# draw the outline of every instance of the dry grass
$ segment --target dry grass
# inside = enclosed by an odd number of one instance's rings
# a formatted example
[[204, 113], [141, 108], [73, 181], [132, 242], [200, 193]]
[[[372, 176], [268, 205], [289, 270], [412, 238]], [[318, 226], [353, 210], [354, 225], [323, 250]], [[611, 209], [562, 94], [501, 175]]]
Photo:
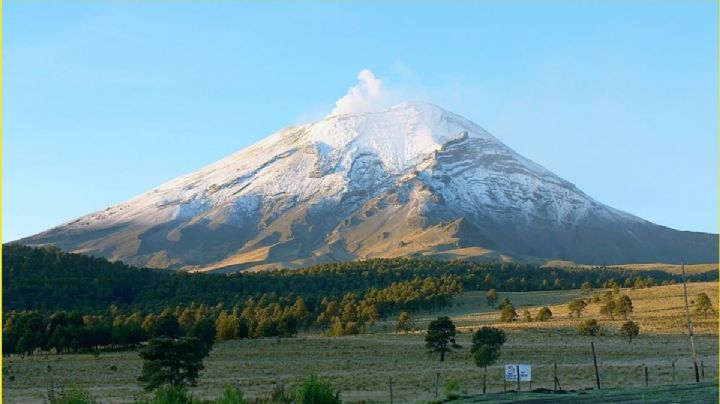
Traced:
[[[647, 270], [659, 270], [674, 274], [682, 274], [682, 265], [661, 263], [646, 263], [644, 264], [625, 264], [612, 266], [610, 267], [619, 268], [642, 271]], [[718, 263], [709, 263], [707, 264], [693, 264], [685, 265], [686, 274], [697, 274], [712, 271], [718, 271]]]
[[[584, 318], [595, 318], [610, 330], [619, 329], [625, 320], [617, 317], [613, 320], [603, 317], [599, 312], [602, 303], [590, 303], [580, 319], [570, 317], [567, 307], [568, 302], [577, 298], [587, 299], [594, 295], [603, 295], [604, 289], [595, 290], [589, 295], [583, 295], [579, 290], [546, 292], [500, 293], [500, 298], [507, 297], [516, 306], [519, 316], [523, 308], [527, 308], [534, 317], [540, 307], [548, 306], [553, 313], [553, 319], [546, 322], [528, 322], [520, 321], [509, 324], [500, 324], [504, 329], [572, 329]], [[674, 334], [687, 333], [687, 323], [685, 314], [682, 285], [671, 285], [645, 289], [621, 289], [617, 297], [626, 294], [632, 299], [634, 311], [629, 318], [639, 324], [641, 333]], [[459, 301], [461, 305], [453, 309], [451, 313], [456, 324], [463, 328], [471, 328], [478, 325], [499, 323], [499, 313], [486, 305], [484, 292], [472, 292], [463, 296]], [[688, 283], [688, 293], [691, 299], [703, 292], [707, 294], [717, 310], [718, 295], [717, 282]], [[709, 313], [707, 320], [692, 314], [695, 333], [718, 335], [718, 322], [716, 314]], [[472, 310], [475, 306], [480, 310]]]
[[[342, 398], [348, 402], [387, 402], [389, 397], [388, 382], [392, 376], [396, 403], [426, 401], [434, 398], [434, 381], [437, 371], [441, 376], [440, 396], [444, 380], [455, 380], [470, 393], [477, 392], [481, 385], [481, 371], [472, 362], [469, 351], [470, 329], [496, 322], [497, 314], [489, 311], [482, 292], [462, 296], [462, 304], [447, 311], [465, 332], [459, 335], [459, 343], [465, 347], [451, 354], [443, 364], [425, 353], [423, 332], [399, 334], [383, 330], [383, 326], [391, 327], [392, 323], [379, 324], [368, 334], [351, 337], [329, 338], [309, 335], [290, 339], [272, 339], [233, 341], [218, 344], [206, 361], [200, 385], [192, 391], [197, 397], [210, 398], [219, 393], [225, 384], [239, 384], [250, 396], [265, 395], [278, 383], [290, 389], [307, 372], [313, 371], [342, 388]], [[632, 317], [641, 327], [641, 336], [631, 344], [616, 336], [591, 338], [575, 336], [574, 327], [578, 320], [568, 318], [566, 306], [568, 301], [580, 295], [579, 291], [538, 292], [505, 294], [518, 306], [530, 305], [533, 315], [538, 306], [549, 305], [557, 317], [546, 323], [495, 324], [507, 330], [508, 338], [499, 364], [488, 368], [489, 391], [503, 390], [501, 365], [505, 363], [528, 363], [533, 365], [533, 387], [552, 387], [552, 363], [557, 361], [560, 383], [567, 389], [592, 387], [595, 383], [589, 342], [594, 340], [603, 382], [606, 387], [626, 387], [644, 384], [644, 365], [648, 365], [651, 385], [672, 383], [671, 362], [676, 359], [676, 382], [689, 382], [693, 377], [687, 338], [684, 334], [680, 285], [624, 292], [633, 299], [636, 313]], [[136, 381], [141, 365], [136, 353], [125, 352], [104, 354], [97, 358], [90, 355], [74, 355], [25, 358], [11, 357], [4, 360], [3, 393], [5, 402], [41, 402], [51, 377], [65, 384], [75, 384], [88, 389], [105, 402], [129, 402], [140, 390]], [[696, 344], [705, 369], [705, 380], [717, 380], [718, 355], [717, 320], [699, 322]], [[717, 283], [690, 284], [691, 295], [704, 291], [717, 302]], [[417, 326], [421, 328], [428, 319], [440, 313], [417, 318]], [[590, 305], [587, 317], [597, 312], [597, 305]], [[600, 321], [606, 325], [615, 328], [619, 322]]]

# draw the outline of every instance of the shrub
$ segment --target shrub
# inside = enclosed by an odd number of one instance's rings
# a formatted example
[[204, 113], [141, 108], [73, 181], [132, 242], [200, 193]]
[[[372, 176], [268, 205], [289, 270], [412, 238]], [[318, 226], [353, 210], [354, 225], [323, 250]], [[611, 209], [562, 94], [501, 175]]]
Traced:
[[588, 319], [581, 322], [577, 327], [577, 331], [578, 335], [585, 336], [598, 336], [601, 332], [601, 328], [598, 323], [595, 319]]
[[503, 305], [500, 316], [502, 322], [512, 322], [516, 320], [518, 316], [514, 307], [511, 303], [507, 302], [507, 304]]
[[577, 299], [573, 301], [568, 305], [568, 309], [571, 317], [574, 313], [578, 318], [581, 316], [582, 311], [586, 308], [587, 304], [584, 300], [580, 299]]
[[457, 381], [451, 380], [449, 380], [445, 383], [444, 388], [444, 394], [446, 398], [446, 399], [451, 400], [455, 399], [459, 397], [457, 393], [460, 389], [459, 384]]
[[332, 387], [330, 383], [320, 380], [315, 374], [309, 374], [298, 388], [295, 394], [296, 402], [299, 404], [332, 404], [341, 403], [339, 391]]
[[407, 311], [402, 311], [399, 316], [397, 322], [397, 327], [396, 327], [398, 331], [408, 331], [412, 328], [411, 321], [409, 314]]
[[47, 402], [50, 404], [95, 404], [100, 402], [89, 394], [90, 393], [76, 386], [70, 387], [67, 391], [63, 388], [60, 392], [56, 392], [53, 385], [48, 390], [48, 397]]
[[542, 322], [549, 320], [552, 316], [552, 311], [547, 307], [542, 307], [538, 312], [536, 316], [536, 320]]
[[214, 401], [215, 404], [247, 404], [250, 402], [244, 398], [244, 394], [240, 388], [230, 386], [226, 386], [222, 394], [219, 398]]
[[693, 303], [695, 306], [695, 313], [699, 315], [703, 315], [706, 320], [708, 312], [712, 312], [713, 310], [712, 302], [706, 293], [702, 292], [695, 298]]

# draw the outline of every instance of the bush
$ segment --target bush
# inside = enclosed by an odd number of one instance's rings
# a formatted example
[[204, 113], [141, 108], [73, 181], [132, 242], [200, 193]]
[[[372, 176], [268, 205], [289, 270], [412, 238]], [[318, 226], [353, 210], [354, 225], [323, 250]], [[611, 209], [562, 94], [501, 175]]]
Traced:
[[601, 328], [598, 323], [595, 319], [587, 319], [580, 323], [577, 327], [577, 331], [578, 335], [585, 336], [598, 336], [601, 332]]
[[451, 400], [455, 399], [459, 397], [458, 392], [460, 389], [459, 383], [453, 380], [449, 380], [445, 383], [444, 388], [444, 394], [446, 398], [446, 399]]
[[244, 398], [244, 394], [240, 388], [236, 387], [227, 386], [224, 390], [222, 395], [213, 402], [219, 404], [247, 404], [250, 402]]
[[518, 317], [518, 316], [514, 307], [511, 303], [507, 302], [507, 304], [504, 304], [502, 310], [501, 308], [500, 318], [502, 322], [511, 322], [515, 321]]
[[536, 316], [536, 321], [544, 322], [552, 318], [552, 311], [547, 307], [542, 307], [538, 312]]
[[320, 380], [315, 374], [311, 374], [306, 377], [295, 393], [296, 402], [299, 404], [332, 404], [341, 403], [339, 391], [332, 387], [330, 383]]
[[573, 301], [568, 305], [569, 312], [571, 317], [574, 313], [578, 318], [581, 316], [583, 310], [587, 307], [587, 303], [583, 300], [581, 299], [577, 299]]
[[95, 404], [100, 402], [89, 394], [90, 393], [76, 386], [71, 387], [67, 390], [63, 389], [57, 393], [52, 385], [48, 390], [48, 397], [47, 402], [51, 404]]

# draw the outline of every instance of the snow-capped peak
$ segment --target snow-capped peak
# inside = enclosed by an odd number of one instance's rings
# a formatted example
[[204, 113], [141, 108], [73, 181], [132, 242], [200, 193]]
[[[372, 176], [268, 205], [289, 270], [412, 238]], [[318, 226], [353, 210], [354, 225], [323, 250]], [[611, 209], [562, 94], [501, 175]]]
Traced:
[[435, 253], [463, 246], [491, 247], [504, 253], [595, 262], [598, 258], [595, 229], [612, 232], [619, 242], [609, 246], [630, 257], [645, 244], [633, 244], [639, 231], [654, 231], [647, 222], [596, 202], [569, 183], [513, 151], [482, 128], [467, 119], [429, 103], [402, 103], [378, 112], [344, 113], [350, 100], [334, 113], [314, 123], [286, 128], [226, 158], [161, 185], [126, 202], [77, 219], [23, 241], [33, 244], [53, 243], [72, 251], [94, 253], [136, 264], [167, 268], [185, 268], [266, 265], [296, 265], [362, 257]]
[[488, 133], [475, 125], [469, 125], [458, 117], [434, 105], [426, 103], [418, 104], [403, 103], [383, 111], [359, 114], [332, 115], [308, 126], [307, 140], [319, 144], [325, 145], [334, 150], [344, 150], [348, 152], [370, 152], [378, 155], [384, 166], [396, 173], [400, 173], [422, 160], [429, 154], [441, 148], [443, 144], [464, 132], [469, 132], [471, 136], [491, 137]]

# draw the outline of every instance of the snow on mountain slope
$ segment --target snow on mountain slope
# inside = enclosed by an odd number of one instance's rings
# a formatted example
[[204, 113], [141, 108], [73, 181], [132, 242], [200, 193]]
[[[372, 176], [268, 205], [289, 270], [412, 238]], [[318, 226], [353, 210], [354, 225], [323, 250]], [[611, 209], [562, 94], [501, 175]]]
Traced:
[[254, 145], [206, 167], [166, 183], [124, 203], [85, 216], [21, 241], [30, 244], [55, 244], [65, 249], [100, 255], [140, 265], [177, 269], [234, 270], [254, 267], [297, 266], [311, 263], [379, 256], [416, 255], [432, 256], [449, 251], [492, 251], [491, 256], [542, 257], [593, 263], [636, 262], [667, 259], [672, 251], [684, 248], [686, 260], [717, 260], [717, 236], [673, 231], [598, 203], [561, 178], [513, 151], [476, 124], [431, 104], [404, 104], [380, 112], [332, 115], [315, 123], [283, 129]]

